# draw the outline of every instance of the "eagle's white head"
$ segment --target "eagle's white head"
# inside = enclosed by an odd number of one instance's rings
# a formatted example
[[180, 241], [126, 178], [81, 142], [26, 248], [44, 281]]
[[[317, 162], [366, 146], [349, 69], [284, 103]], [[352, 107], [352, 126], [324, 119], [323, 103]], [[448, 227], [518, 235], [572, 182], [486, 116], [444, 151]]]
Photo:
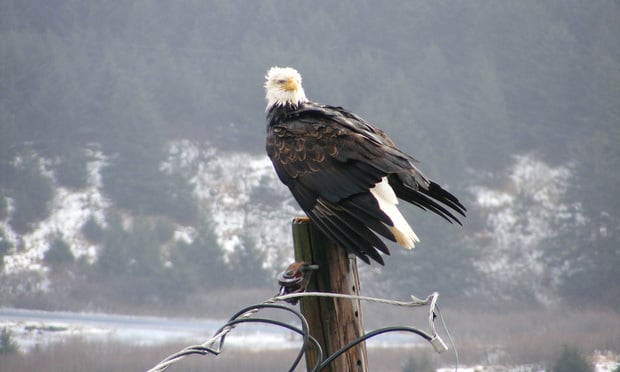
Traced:
[[267, 110], [275, 105], [282, 106], [288, 103], [289, 104], [296, 105], [307, 101], [304, 90], [302, 86], [302, 79], [300, 74], [294, 68], [286, 67], [271, 67], [265, 76], [266, 80], [265, 84], [267, 105]]

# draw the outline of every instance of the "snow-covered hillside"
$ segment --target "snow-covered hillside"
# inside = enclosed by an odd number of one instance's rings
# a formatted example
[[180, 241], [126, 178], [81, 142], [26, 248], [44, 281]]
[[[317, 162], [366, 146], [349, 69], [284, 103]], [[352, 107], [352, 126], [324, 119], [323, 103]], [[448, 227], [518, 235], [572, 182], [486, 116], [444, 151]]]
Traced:
[[[45, 220], [41, 221], [33, 231], [27, 234], [21, 235], [16, 234], [8, 223], [9, 218], [0, 222], [0, 228], [4, 231], [6, 238], [15, 247], [14, 252], [4, 257], [4, 266], [7, 273], [12, 273], [27, 270], [45, 270], [42, 261], [44, 255], [53, 239], [61, 238], [68, 243], [75, 257], [86, 256], [91, 263], [96, 257], [97, 248], [81, 235], [81, 228], [89, 218], [94, 218], [100, 225], [105, 226], [105, 214], [110, 205], [101, 192], [102, 184], [100, 171], [106, 163], [106, 158], [100, 151], [86, 150], [84, 155], [91, 159], [88, 163], [88, 175], [87, 186], [80, 190], [72, 190], [58, 186], [53, 172], [49, 170], [49, 162], [42, 158], [37, 159], [40, 165], [41, 173], [52, 179], [55, 185], [55, 193], [50, 207], [51, 213]], [[9, 207], [9, 216], [12, 211]]]
[[[280, 267], [291, 259], [290, 221], [301, 212], [286, 189], [277, 179], [270, 162], [265, 155], [256, 156], [245, 153], [219, 152], [208, 144], [184, 140], [169, 143], [169, 159], [161, 165], [161, 172], [179, 175], [189, 180], [202, 217], [211, 223], [220, 245], [229, 254], [246, 241], [251, 241], [256, 248], [266, 253], [265, 267]], [[9, 223], [11, 208], [7, 218], [0, 222], [0, 228], [4, 230], [6, 238], [15, 248], [4, 257], [6, 273], [34, 270], [41, 272], [46, 270], [43, 258], [53, 239], [59, 237], [68, 243], [75, 257], [87, 256], [89, 262], [93, 262], [99, 247], [84, 238], [81, 228], [89, 218], [94, 218], [102, 227], [106, 225], [106, 213], [114, 206], [103, 196], [101, 170], [106, 164], [106, 156], [100, 152], [89, 150], [86, 155], [91, 159], [88, 163], [88, 182], [85, 188], [78, 190], [59, 187], [45, 159], [39, 157], [41, 172], [51, 179], [55, 186], [55, 193], [51, 203], [49, 216], [38, 224], [32, 232], [22, 235], [15, 234]], [[195, 227], [176, 225], [175, 238], [190, 242], [195, 236]], [[126, 221], [132, 221], [132, 216], [124, 215]]]
[[207, 144], [185, 140], [170, 143], [169, 158], [162, 166], [162, 170], [169, 173], [177, 173], [189, 180], [204, 217], [211, 221], [221, 247], [229, 253], [243, 244], [244, 239], [253, 242], [258, 249], [266, 253], [265, 267], [279, 267], [292, 259], [291, 221], [293, 217], [302, 213], [285, 186], [280, 183], [267, 156], [242, 153], [218, 152]]
[[501, 181], [502, 186], [498, 188], [478, 186], [473, 187], [476, 203], [486, 221], [486, 227], [475, 235], [478, 244], [484, 251], [477, 264], [479, 270], [489, 278], [489, 285], [495, 287], [496, 293], [508, 293], [519, 288], [526, 288], [532, 292], [541, 303], [549, 303], [554, 301], [554, 290], [559, 283], [558, 279], [563, 270], [569, 270], [569, 266], [549, 268], [543, 256], [545, 251], [544, 242], [556, 238], [564, 231], [587, 223], [586, 219], [581, 212], [581, 204], [577, 201], [566, 201], [566, 193], [572, 179], [571, 167], [567, 165], [552, 167], [532, 155], [515, 156], [515, 161]]
[[[502, 186], [467, 185], [473, 192], [475, 205], [470, 207], [470, 213], [478, 214], [484, 224], [476, 230], [469, 229], [463, 244], [474, 244], [481, 251], [475, 266], [488, 280], [485, 285], [494, 293], [508, 293], [525, 288], [533, 293], [540, 303], [553, 303], [561, 272], [570, 269], [570, 265], [549, 267], [544, 255], [546, 241], [587, 222], [578, 201], [567, 201], [565, 195], [572, 180], [570, 164], [553, 167], [531, 155], [517, 156], [506, 174], [478, 182], [482, 184], [498, 184]], [[302, 213], [288, 191], [279, 181], [266, 155], [219, 151], [209, 144], [188, 140], [179, 140], [168, 143], [168, 157], [160, 166], [161, 173], [187, 180], [198, 207], [200, 220], [209, 223], [226, 260], [233, 252], [247, 244], [264, 253], [263, 266], [275, 272], [292, 261], [291, 219]], [[0, 221], [0, 227], [14, 248], [4, 258], [5, 274], [32, 270], [44, 273], [46, 269], [43, 258], [52, 240], [59, 237], [68, 244], [75, 258], [84, 256], [93, 263], [101, 247], [83, 236], [82, 228], [89, 217], [105, 228], [107, 215], [113, 209], [130, 223], [134, 217], [116, 207], [103, 196], [102, 170], [108, 162], [105, 154], [89, 149], [88, 154], [88, 184], [80, 191], [59, 187], [46, 159], [40, 158], [41, 172], [51, 179], [56, 186], [49, 216], [38, 224], [32, 232], [20, 236], [13, 231], [8, 223], [11, 211], [4, 221]], [[173, 239], [190, 243], [197, 235], [198, 227], [175, 223]]]

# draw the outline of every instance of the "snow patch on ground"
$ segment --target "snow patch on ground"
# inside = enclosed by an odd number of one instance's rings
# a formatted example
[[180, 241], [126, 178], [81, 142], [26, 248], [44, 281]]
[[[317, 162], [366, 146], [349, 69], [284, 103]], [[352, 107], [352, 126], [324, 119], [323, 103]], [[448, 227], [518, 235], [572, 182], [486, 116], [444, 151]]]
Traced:
[[[87, 188], [79, 190], [72, 190], [56, 185], [54, 198], [51, 202], [51, 211], [49, 216], [38, 224], [36, 228], [30, 233], [19, 236], [13, 231], [7, 221], [3, 221], [0, 226], [5, 232], [7, 240], [16, 248], [14, 253], [4, 257], [5, 273], [10, 274], [26, 270], [45, 271], [42, 261], [51, 241], [56, 237], [61, 238], [69, 245], [75, 257], [85, 256], [91, 262], [96, 258], [97, 247], [91, 244], [81, 235], [80, 230], [89, 217], [93, 217], [100, 225], [105, 226], [105, 210], [109, 207], [109, 203], [104, 197], [101, 190], [102, 186], [100, 171], [106, 164], [106, 157], [99, 151], [87, 150], [87, 155], [92, 160], [87, 164], [88, 170]], [[41, 172], [53, 180], [53, 173], [48, 170]]]
[[515, 156], [515, 161], [504, 180], [503, 187], [494, 189], [482, 187], [473, 188], [477, 206], [486, 217], [486, 228], [476, 236], [485, 252], [477, 265], [480, 271], [489, 277], [490, 283], [494, 283], [498, 290], [519, 286], [533, 290], [538, 301], [542, 303], [550, 303], [555, 301], [553, 293], [558, 284], [557, 279], [560, 273], [550, 273], [543, 255], [545, 242], [560, 235], [559, 226], [574, 226], [586, 223], [585, 218], [582, 214], [580, 203], [566, 200], [566, 196], [572, 177], [571, 165], [553, 167], [531, 155]]
[[247, 153], [219, 152], [206, 144], [184, 140], [169, 143], [169, 157], [162, 167], [165, 172], [181, 174], [189, 180], [197, 199], [206, 218], [212, 223], [219, 244], [228, 255], [249, 242], [260, 251], [265, 253], [264, 267], [279, 267], [290, 261], [292, 243], [290, 223], [293, 217], [302, 213], [286, 188], [277, 178], [270, 161], [265, 155], [252, 155]]
[[[219, 244], [228, 255], [247, 244], [252, 245], [265, 254], [264, 267], [281, 267], [290, 261], [292, 241], [290, 224], [293, 217], [302, 213], [284, 185], [280, 183], [268, 158], [264, 155], [218, 151], [210, 145], [189, 140], [170, 141], [168, 159], [159, 166], [163, 173], [182, 175], [193, 187], [193, 192], [204, 220], [212, 225]], [[20, 235], [15, 233], [7, 222], [10, 218], [0, 221], [0, 228], [4, 230], [7, 239], [15, 248], [4, 257], [4, 273], [11, 274], [26, 271], [47, 272], [42, 259], [54, 238], [61, 238], [68, 244], [76, 258], [85, 256], [89, 262], [94, 262], [99, 249], [82, 236], [81, 228], [90, 217], [103, 227], [107, 226], [105, 216], [108, 208], [113, 207], [103, 194], [101, 172], [107, 163], [106, 155], [99, 151], [87, 150], [85, 155], [89, 157], [87, 186], [81, 190], [67, 189], [58, 185], [46, 159], [39, 158], [41, 173], [50, 178], [54, 184], [55, 193], [50, 206], [50, 215], [38, 224], [31, 233]], [[174, 240], [190, 243], [196, 238], [196, 227], [177, 225], [174, 232]], [[121, 212], [125, 228], [130, 228], [134, 217]], [[7, 199], [9, 216], [12, 210], [12, 201]], [[17, 157], [16, 163], [23, 161]]]

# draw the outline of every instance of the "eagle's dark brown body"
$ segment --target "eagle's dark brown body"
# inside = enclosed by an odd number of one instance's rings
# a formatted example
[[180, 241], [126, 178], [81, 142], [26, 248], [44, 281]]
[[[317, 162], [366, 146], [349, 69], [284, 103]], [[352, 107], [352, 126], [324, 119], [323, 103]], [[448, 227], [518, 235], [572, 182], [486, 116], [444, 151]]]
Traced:
[[323, 105], [308, 101], [295, 104], [271, 105], [267, 113], [267, 131], [266, 150], [281, 181], [288, 186], [294, 197], [313, 222], [331, 239], [369, 264], [371, 258], [383, 265], [383, 260], [378, 251], [389, 254], [388, 248], [375, 233], [393, 241], [399, 240], [393, 230], [394, 222], [380, 206], [378, 199], [371, 189], [383, 180], [387, 180], [397, 197], [424, 209], [432, 211], [449, 221], [460, 223], [454, 213], [465, 216], [465, 207], [451, 194], [424, 176], [415, 166], [416, 160], [398, 149], [384, 133], [361, 118], [339, 107]]

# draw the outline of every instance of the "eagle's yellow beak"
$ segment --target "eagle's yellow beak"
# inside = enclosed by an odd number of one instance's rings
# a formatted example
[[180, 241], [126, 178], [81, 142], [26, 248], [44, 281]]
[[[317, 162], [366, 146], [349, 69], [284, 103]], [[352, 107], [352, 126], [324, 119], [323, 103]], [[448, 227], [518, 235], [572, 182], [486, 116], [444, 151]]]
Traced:
[[287, 91], [294, 91], [298, 90], [298, 84], [294, 78], [289, 78], [283, 85], [284, 90]]

